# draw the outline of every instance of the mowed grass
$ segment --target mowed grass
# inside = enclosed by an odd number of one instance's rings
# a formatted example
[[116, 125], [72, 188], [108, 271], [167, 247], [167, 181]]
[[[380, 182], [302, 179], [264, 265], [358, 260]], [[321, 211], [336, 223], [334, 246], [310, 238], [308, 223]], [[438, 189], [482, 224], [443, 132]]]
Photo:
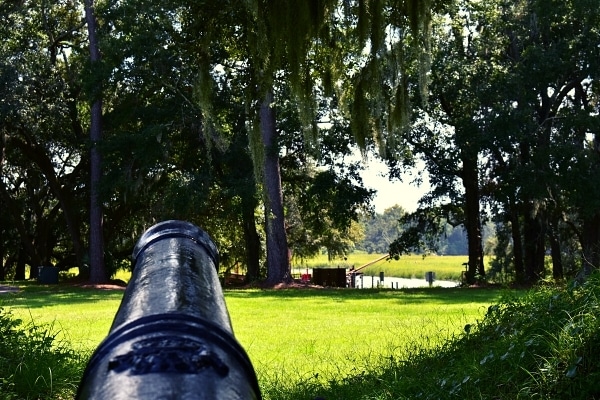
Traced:
[[[421, 255], [404, 255], [397, 260], [391, 259], [379, 261], [361, 270], [365, 275], [378, 276], [380, 272], [384, 272], [385, 276], [390, 276], [402, 278], [413, 278], [424, 279], [426, 272], [431, 271], [435, 272], [437, 280], [447, 280], [460, 281], [462, 272], [466, 269], [463, 264], [469, 260], [466, 255], [455, 256]], [[309, 260], [293, 260], [293, 266], [296, 273], [303, 273], [304, 268], [327, 267], [358, 268], [381, 258], [385, 254], [370, 254], [362, 252], [355, 252], [347, 256], [346, 260], [342, 259], [337, 259], [329, 261], [326, 254], [321, 254]]]
[[[266, 398], [278, 399], [277, 393], [310, 381], [326, 382], [330, 380], [360, 374], [365, 370], [372, 370], [389, 358], [402, 359], [409, 356], [414, 349], [430, 348], [463, 331], [465, 325], [481, 319], [490, 305], [496, 303], [504, 292], [499, 289], [463, 289], [426, 288], [405, 290], [300, 289], [269, 290], [249, 289], [224, 291], [236, 337], [247, 351], [255, 367]], [[46, 286], [29, 283], [23, 286], [20, 293], [2, 295], [0, 303], [22, 319], [40, 324], [49, 323], [61, 331], [59, 337], [67, 341], [78, 351], [85, 354], [91, 352], [107, 334], [122, 297], [124, 291], [89, 289], [67, 285]]]
[[262, 382], [277, 382], [281, 385], [293, 385], [315, 379], [327, 381], [361, 373], [366, 370], [371, 370], [392, 356], [396, 359], [408, 358], [415, 348], [430, 348], [463, 331], [465, 325], [479, 320], [491, 304], [499, 300], [502, 292], [498, 290], [458, 289], [434, 289], [382, 290], [319, 289], [315, 290], [252, 290], [226, 291], [226, 297], [236, 336], [250, 356]]
[[9, 293], [0, 296], [0, 305], [8, 308], [15, 315], [27, 323], [31, 322], [37, 325], [51, 324], [58, 332], [57, 339], [67, 341], [75, 351], [91, 352], [108, 333], [110, 326], [123, 296], [124, 290], [102, 290], [62, 284], [56, 285], [40, 285], [28, 282], [24, 284], [17, 284], [22, 291], [15, 293]]

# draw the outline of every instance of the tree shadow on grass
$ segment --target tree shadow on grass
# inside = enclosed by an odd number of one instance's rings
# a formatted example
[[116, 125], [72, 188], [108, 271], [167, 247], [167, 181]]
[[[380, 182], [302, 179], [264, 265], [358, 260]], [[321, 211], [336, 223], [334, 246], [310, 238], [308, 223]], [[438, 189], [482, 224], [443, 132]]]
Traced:
[[509, 290], [496, 288], [448, 288], [434, 287], [432, 288], [410, 288], [393, 290], [389, 289], [347, 289], [343, 288], [301, 289], [261, 289], [247, 289], [225, 290], [226, 297], [241, 299], [248, 298], [267, 298], [275, 301], [289, 299], [321, 299], [339, 302], [348, 301], [371, 301], [375, 300], [396, 301], [406, 304], [435, 303], [445, 304], [480, 303], [492, 303], [497, 301]]
[[[390, 289], [350, 289], [340, 288], [304, 289], [228, 289], [224, 291], [226, 298], [245, 299], [267, 299], [275, 301], [289, 299], [302, 299], [319, 300], [335, 302], [356, 301], [370, 301], [377, 300], [397, 302], [403, 304], [444, 304], [448, 305], [468, 303], [495, 303], [509, 290], [494, 288], [446, 288], [434, 287], [432, 288], [410, 288], [394, 290]], [[20, 291], [0, 294], [0, 306], [7, 305], [14, 307], [40, 308], [50, 305], [78, 305], [106, 301], [121, 301], [124, 293], [123, 289], [101, 289], [70, 284], [44, 285], [29, 283], [18, 284]]]
[[51, 305], [78, 305], [103, 301], [120, 301], [123, 296], [124, 290], [115, 288], [107, 289], [101, 289], [69, 284], [47, 285], [42, 285], [30, 282], [15, 284], [21, 289], [17, 292], [11, 292], [0, 295], [0, 306], [8, 306], [18, 308], [39, 308]]

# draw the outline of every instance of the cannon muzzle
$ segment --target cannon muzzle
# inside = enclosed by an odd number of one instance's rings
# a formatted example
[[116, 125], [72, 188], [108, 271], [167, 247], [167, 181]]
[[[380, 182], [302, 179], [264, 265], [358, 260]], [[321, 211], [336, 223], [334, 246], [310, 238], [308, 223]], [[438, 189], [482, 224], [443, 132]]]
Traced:
[[257, 378], [247, 354], [235, 339], [218, 277], [218, 253], [215, 245], [205, 232], [190, 223], [179, 221], [166, 221], [153, 226], [144, 233], [133, 250], [134, 267], [131, 278], [108, 335], [91, 357], [78, 388], [77, 399], [112, 400], [129, 399], [229, 399], [261, 399]]

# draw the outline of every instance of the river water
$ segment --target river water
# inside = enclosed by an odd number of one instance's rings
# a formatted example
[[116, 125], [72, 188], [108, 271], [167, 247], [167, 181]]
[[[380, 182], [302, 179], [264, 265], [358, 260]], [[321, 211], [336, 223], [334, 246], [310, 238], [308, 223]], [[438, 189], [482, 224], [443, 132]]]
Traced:
[[[390, 277], [385, 276], [383, 282], [380, 282], [380, 276], [370, 276], [360, 275], [356, 277], [355, 288], [367, 288], [378, 287], [399, 289], [402, 288], [409, 288], [430, 287], [429, 283], [424, 279], [414, 279]], [[457, 287], [460, 283], [454, 281], [434, 280], [431, 286], [434, 287]]]

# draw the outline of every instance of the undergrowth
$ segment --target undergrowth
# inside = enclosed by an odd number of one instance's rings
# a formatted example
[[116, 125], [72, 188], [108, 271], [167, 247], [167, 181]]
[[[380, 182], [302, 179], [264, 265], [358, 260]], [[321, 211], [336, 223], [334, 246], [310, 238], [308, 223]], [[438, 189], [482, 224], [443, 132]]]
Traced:
[[600, 276], [592, 276], [585, 284], [565, 287], [543, 287], [532, 290], [524, 296], [505, 297], [499, 304], [490, 306], [483, 320], [471, 325], [465, 325], [463, 333], [431, 348], [409, 348], [402, 355], [390, 354], [378, 365], [326, 382], [310, 379], [295, 387], [282, 389], [279, 382], [265, 388], [265, 397], [271, 399], [362, 399], [366, 400], [405, 399], [600, 399]]
[[68, 347], [67, 343], [55, 341], [57, 333], [52, 325], [46, 326], [39, 326], [32, 323], [26, 324], [21, 320], [14, 317], [11, 313], [0, 307], [0, 392], [4, 400], [21, 399], [64, 399], [71, 398], [79, 381], [84, 365], [80, 356]]

